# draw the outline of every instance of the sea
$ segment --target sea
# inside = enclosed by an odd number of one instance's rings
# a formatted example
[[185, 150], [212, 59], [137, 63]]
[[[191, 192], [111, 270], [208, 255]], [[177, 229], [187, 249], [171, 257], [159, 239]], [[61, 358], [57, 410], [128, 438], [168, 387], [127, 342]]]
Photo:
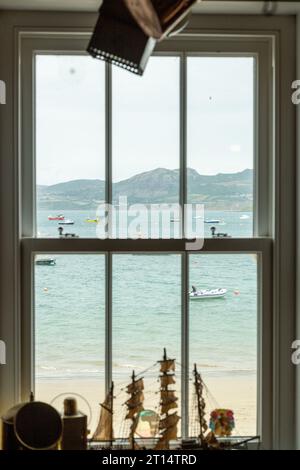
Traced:
[[[95, 379], [104, 380], [105, 354], [105, 256], [101, 254], [44, 254], [56, 260], [55, 266], [35, 266], [34, 288], [35, 292], [35, 380], [82, 379]], [[112, 290], [112, 344], [113, 376], [115, 381], [121, 383], [126, 382], [134, 369], [138, 375], [147, 370], [156, 375], [155, 363], [161, 358], [165, 347], [169, 357], [175, 358], [179, 369], [181, 365], [181, 258], [178, 254], [145, 255], [140, 254], [114, 254], [113, 259]], [[189, 352], [191, 373], [195, 362], [207, 376], [254, 375], [257, 368], [257, 331], [258, 317], [257, 256], [250, 254], [200, 254], [190, 254], [189, 265], [189, 286], [195, 285], [199, 289], [227, 288], [227, 295], [223, 298], [189, 301]], [[217, 231], [226, 233], [233, 237], [251, 237], [253, 232], [252, 212], [222, 211], [207, 211], [204, 220], [219, 220], [214, 225]], [[54, 214], [64, 213], [65, 218], [74, 220], [74, 225], [64, 227], [64, 233], [70, 232], [85, 238], [96, 238], [97, 224], [87, 223], [86, 219], [95, 218], [95, 214], [85, 211], [61, 210]], [[41, 210], [37, 215], [38, 237], [58, 237], [58, 221], [48, 221], [49, 211]], [[211, 237], [211, 223], [204, 223], [205, 237]]]

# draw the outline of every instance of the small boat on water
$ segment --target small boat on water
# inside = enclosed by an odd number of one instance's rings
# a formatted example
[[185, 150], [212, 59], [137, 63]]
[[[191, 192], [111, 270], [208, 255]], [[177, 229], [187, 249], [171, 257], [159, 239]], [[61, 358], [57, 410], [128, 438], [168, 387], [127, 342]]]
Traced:
[[209, 220], [205, 220], [204, 223], [209, 224], [219, 224], [220, 222], [220, 220], [216, 219], [207, 219]]
[[60, 221], [65, 220], [65, 219], [64, 215], [60, 214], [55, 216], [50, 215], [48, 216], [48, 220], [51, 221]]
[[35, 264], [41, 266], [55, 266], [56, 264], [56, 259], [52, 258], [38, 258], [35, 260]]
[[250, 218], [250, 216], [245, 214], [243, 215], [241, 215], [240, 220], [246, 220]]
[[217, 289], [215, 289], [209, 290], [210, 289], [203, 290], [199, 290], [193, 289], [189, 294], [190, 299], [193, 300], [213, 299], [218, 298], [223, 298], [227, 293], [227, 289], [221, 288]]
[[93, 218], [87, 217], [89, 218], [85, 219], [85, 222], [88, 223], [94, 223], [98, 224], [100, 221], [100, 219], [98, 218]]
[[59, 222], [59, 225], [74, 225], [74, 221], [70, 219], [66, 219], [64, 220]]

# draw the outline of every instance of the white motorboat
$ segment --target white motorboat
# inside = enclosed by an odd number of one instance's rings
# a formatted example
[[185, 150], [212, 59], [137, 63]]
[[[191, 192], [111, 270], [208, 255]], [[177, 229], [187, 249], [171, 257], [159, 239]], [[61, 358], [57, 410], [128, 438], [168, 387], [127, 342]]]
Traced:
[[66, 219], [63, 221], [59, 222], [59, 225], [74, 225], [74, 221], [70, 219]]
[[211, 299], [220, 298], [224, 297], [227, 293], [227, 289], [221, 288], [217, 289], [215, 289], [209, 290], [210, 289], [202, 290], [192, 290], [189, 294], [190, 299], [192, 300], [196, 300]]
[[208, 219], [204, 221], [204, 223], [209, 224], [219, 224], [221, 221], [217, 219]]

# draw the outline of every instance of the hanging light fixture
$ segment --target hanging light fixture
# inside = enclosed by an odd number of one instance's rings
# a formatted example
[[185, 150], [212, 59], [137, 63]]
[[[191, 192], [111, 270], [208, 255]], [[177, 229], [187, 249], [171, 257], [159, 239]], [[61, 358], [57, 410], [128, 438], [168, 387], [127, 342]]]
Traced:
[[87, 51], [94, 57], [124, 68], [137, 74], [142, 75], [145, 69], [148, 60], [154, 49], [156, 42], [154, 38], [147, 36], [143, 30], [138, 25], [125, 4], [123, 0], [104, 0], [100, 10], [99, 17], [93, 34], [88, 47]]
[[147, 36], [151, 37], [155, 39], [160, 39], [163, 33], [159, 19], [155, 9], [151, 0], [124, 0], [124, 2], [130, 12], [137, 23]]
[[[161, 25], [162, 33], [160, 40], [169, 35], [184, 19], [188, 14], [195, 3], [199, 2], [199, 0], [176, 0], [178, 1], [170, 0], [152, 0], [153, 5], [157, 13]], [[179, 29], [181, 30], [181, 26]]]
[[98, 20], [87, 50], [93, 57], [104, 60], [115, 65], [117, 65], [137, 74], [142, 75], [157, 42], [167, 36], [180, 22], [188, 13], [197, 0], [103, 0]]

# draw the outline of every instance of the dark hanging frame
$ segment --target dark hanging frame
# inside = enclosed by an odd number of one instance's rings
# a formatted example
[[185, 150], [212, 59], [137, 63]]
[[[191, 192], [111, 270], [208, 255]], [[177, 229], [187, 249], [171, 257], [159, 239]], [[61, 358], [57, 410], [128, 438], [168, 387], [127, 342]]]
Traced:
[[[182, 20], [188, 13], [193, 5], [198, 0], [150, 0], [152, 2], [140, 0], [139, 6], [134, 2], [130, 0], [103, 0], [102, 6], [100, 7], [98, 20], [87, 50], [91, 56], [121, 67], [139, 75], [144, 73], [147, 63], [156, 45], [158, 39], [162, 39], [168, 35]], [[152, 32], [154, 37], [148, 35]]]

